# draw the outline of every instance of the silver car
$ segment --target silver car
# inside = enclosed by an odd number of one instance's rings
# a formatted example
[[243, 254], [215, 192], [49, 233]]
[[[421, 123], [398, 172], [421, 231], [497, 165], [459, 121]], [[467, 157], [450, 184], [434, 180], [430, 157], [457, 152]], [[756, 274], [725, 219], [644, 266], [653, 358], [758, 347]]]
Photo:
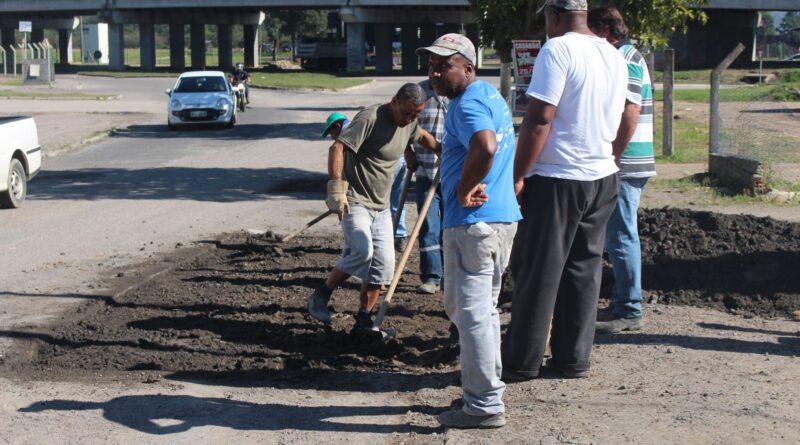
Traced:
[[168, 130], [174, 130], [176, 126], [186, 124], [220, 124], [232, 129], [236, 121], [235, 96], [225, 73], [218, 71], [193, 71], [181, 74], [172, 89], [167, 89], [165, 93], [169, 96], [168, 111]]

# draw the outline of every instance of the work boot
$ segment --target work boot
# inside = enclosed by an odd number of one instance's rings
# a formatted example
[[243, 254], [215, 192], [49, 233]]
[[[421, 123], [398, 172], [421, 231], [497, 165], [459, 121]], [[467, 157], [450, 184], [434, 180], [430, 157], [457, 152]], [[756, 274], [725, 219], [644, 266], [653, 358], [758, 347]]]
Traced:
[[309, 313], [315, 318], [325, 323], [330, 323], [331, 319], [331, 314], [328, 308], [328, 304], [330, 296], [330, 292], [326, 292], [325, 284], [323, 284], [313, 292], [308, 298], [307, 304]]
[[615, 317], [607, 321], [596, 321], [596, 333], [601, 334], [610, 334], [619, 333], [625, 331], [637, 331], [642, 329], [644, 325], [642, 317], [626, 318], [616, 317]]
[[472, 428], [498, 428], [505, 425], [506, 421], [503, 413], [482, 416], [472, 415], [465, 412], [460, 408], [454, 408], [438, 415], [438, 422], [443, 426], [454, 428], [461, 428], [465, 429]]
[[397, 237], [394, 242], [394, 246], [396, 251], [400, 253], [404, 252], [406, 248], [407, 244], [407, 238], [403, 237]]
[[419, 293], [428, 294], [432, 295], [439, 291], [440, 287], [438, 283], [434, 282], [426, 282], [418, 287], [417, 290]]

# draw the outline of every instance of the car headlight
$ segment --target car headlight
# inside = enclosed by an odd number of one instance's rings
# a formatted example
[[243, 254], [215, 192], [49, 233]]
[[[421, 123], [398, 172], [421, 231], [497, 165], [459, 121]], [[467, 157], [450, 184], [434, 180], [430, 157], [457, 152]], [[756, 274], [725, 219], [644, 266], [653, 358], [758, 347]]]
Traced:
[[230, 104], [226, 99], [221, 99], [223, 98], [219, 99], [216, 105], [216, 108], [226, 110], [229, 108]]
[[183, 104], [180, 101], [176, 100], [172, 100], [170, 103], [170, 105], [171, 109], [176, 110], [180, 110], [183, 108]]

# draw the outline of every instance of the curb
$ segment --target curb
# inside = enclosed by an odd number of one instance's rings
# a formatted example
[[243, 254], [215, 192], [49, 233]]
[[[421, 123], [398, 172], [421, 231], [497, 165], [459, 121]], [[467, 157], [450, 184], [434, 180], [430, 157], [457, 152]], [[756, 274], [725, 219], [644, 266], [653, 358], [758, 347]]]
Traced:
[[51, 151], [45, 148], [43, 158], [47, 159], [61, 155], [87, 145], [93, 144], [101, 141], [121, 130], [117, 127], [113, 127], [109, 129], [98, 133], [80, 141], [75, 143], [60, 147]]

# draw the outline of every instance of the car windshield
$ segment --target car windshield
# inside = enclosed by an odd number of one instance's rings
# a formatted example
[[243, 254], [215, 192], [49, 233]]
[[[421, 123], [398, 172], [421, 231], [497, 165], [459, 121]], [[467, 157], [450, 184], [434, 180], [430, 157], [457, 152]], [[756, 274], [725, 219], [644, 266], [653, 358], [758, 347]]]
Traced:
[[182, 93], [205, 92], [222, 92], [226, 91], [226, 80], [219, 76], [200, 76], [196, 77], [186, 77], [180, 79], [178, 85], [175, 89], [176, 92]]

